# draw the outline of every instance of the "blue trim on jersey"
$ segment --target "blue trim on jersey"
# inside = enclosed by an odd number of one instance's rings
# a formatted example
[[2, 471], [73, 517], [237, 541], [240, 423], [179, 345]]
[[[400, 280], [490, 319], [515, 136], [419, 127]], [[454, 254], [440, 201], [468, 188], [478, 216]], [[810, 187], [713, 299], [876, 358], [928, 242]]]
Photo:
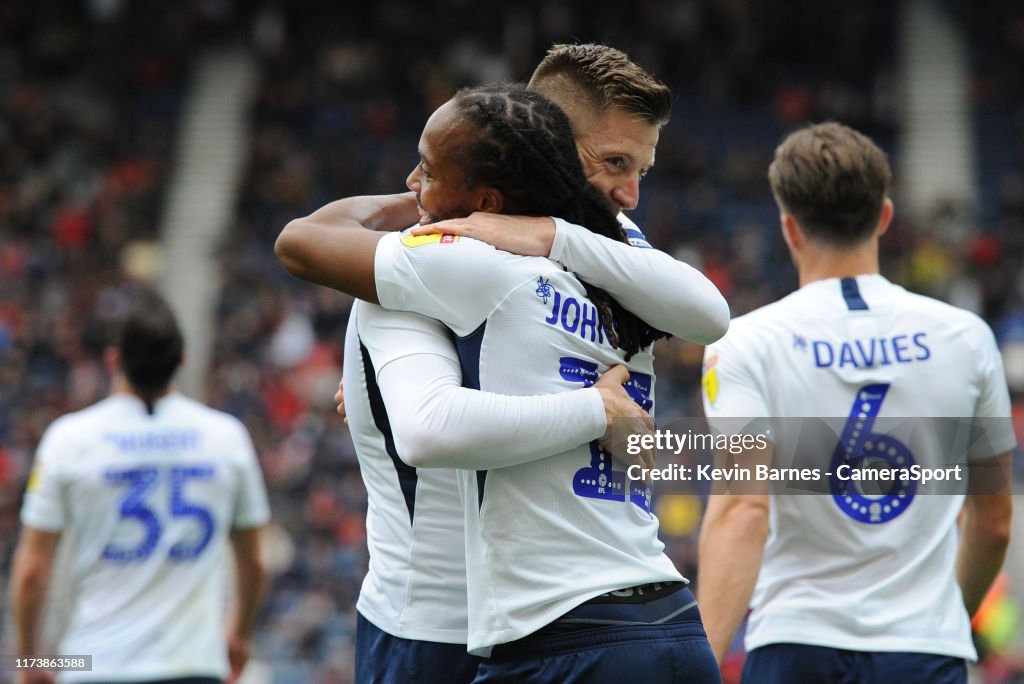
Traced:
[[365, 346], [360, 341], [359, 345], [362, 358], [364, 374], [372, 417], [375, 425], [384, 438], [385, 448], [396, 469], [400, 487], [408, 509], [411, 525], [414, 517], [415, 500], [418, 478], [417, 470], [400, 459], [398, 455], [386, 407], [376, 380], [376, 375], [371, 358]]
[[[487, 323], [484, 320], [476, 330], [464, 337], [456, 337], [455, 342], [463, 378], [463, 387], [480, 391], [480, 361], [481, 349]], [[483, 470], [476, 471], [478, 487], [478, 506], [482, 506], [482, 502], [487, 471]]]
[[653, 248], [646, 239], [645, 235], [637, 229], [626, 227], [624, 231], [630, 244], [635, 247], [646, 248]]
[[868, 305], [862, 297], [855, 277], [845, 277], [840, 280], [842, 294], [849, 310], [869, 310]]
[[486, 326], [485, 320], [476, 330], [464, 337], [456, 337], [455, 343], [463, 376], [463, 386], [471, 389], [480, 390], [480, 358], [482, 343]]

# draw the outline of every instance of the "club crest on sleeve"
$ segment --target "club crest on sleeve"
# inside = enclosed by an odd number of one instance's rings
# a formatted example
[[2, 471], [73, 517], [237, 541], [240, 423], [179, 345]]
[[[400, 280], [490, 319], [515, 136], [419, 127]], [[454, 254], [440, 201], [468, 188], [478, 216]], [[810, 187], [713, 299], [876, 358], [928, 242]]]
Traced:
[[710, 404], [714, 404], [716, 400], [719, 388], [716, 367], [718, 360], [717, 355], [711, 355], [705, 363], [704, 372], [702, 378], [702, 386], [705, 394]]
[[26, 491], [30, 493], [36, 492], [38, 490], [43, 468], [42, 464], [37, 462], [32, 469], [26, 486]]
[[460, 236], [449, 234], [434, 233], [432, 234], [414, 236], [410, 235], [402, 237], [401, 241], [406, 247], [413, 248], [419, 247], [428, 244], [450, 244], [459, 240]]

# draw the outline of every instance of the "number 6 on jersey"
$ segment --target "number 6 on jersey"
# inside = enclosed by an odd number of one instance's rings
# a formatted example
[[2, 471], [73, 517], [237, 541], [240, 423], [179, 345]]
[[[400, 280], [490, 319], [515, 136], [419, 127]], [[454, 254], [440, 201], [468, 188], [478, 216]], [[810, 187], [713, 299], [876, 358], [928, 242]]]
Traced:
[[875, 464], [885, 463], [883, 467], [908, 471], [916, 462], [907, 446], [891, 436], [871, 432], [890, 384], [875, 384], [861, 387], [857, 395], [830, 464], [830, 488], [835, 502], [843, 513], [861, 523], [878, 524], [889, 522], [905, 511], [913, 501], [918, 484], [912, 479], [896, 480], [888, 492], [880, 495], [866, 495], [855, 480], [839, 475], [839, 469], [844, 465], [843, 471], [871, 468]]

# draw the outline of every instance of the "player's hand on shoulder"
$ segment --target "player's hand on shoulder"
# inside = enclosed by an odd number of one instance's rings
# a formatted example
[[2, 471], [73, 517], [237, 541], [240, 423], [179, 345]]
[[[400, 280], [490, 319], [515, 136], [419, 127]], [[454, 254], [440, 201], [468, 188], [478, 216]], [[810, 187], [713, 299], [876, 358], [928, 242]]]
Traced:
[[411, 234], [416, 235], [442, 233], [470, 237], [489, 244], [503, 251], [526, 256], [549, 256], [555, 235], [555, 221], [549, 217], [534, 217], [516, 216], [479, 212], [475, 212], [464, 218], [450, 219], [415, 228]]
[[654, 433], [655, 425], [654, 419], [631, 398], [622, 385], [630, 379], [628, 369], [622, 365], [617, 365], [605, 372], [594, 385], [601, 395], [605, 408], [607, 427], [605, 434], [598, 440], [601, 446], [615, 459], [628, 466], [635, 465], [649, 469], [655, 467], [655, 454], [653, 450], [637, 447], [646, 440], [633, 440], [634, 446], [628, 448], [628, 442], [630, 435]]

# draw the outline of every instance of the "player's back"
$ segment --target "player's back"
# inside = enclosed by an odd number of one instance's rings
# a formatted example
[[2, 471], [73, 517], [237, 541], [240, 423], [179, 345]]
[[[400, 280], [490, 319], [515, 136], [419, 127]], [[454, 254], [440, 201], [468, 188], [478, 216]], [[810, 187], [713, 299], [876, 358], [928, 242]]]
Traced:
[[[1012, 436], [997, 426], [982, 452], [965, 421], [939, 419], [1009, 416], [1000, 358], [990, 330], [977, 316], [938, 301], [911, 293], [875, 275], [813, 282], [781, 300], [734, 320], [727, 337], [708, 349], [704, 382], [709, 416], [782, 418], [775, 422], [775, 467], [818, 467], [820, 480], [774, 484], [769, 535], [748, 629], [747, 649], [771, 643], [793, 642], [869, 651], [901, 650], [973, 656], [967, 618], [953, 572], [956, 544], [955, 523], [966, 483], [966, 456], [985, 458], [1012, 448]], [[961, 481], [923, 486], [908, 478], [876, 483], [855, 480], [857, 474], [880, 466], [907, 474], [913, 465], [938, 470], [960, 461]]]
[[345, 337], [344, 376], [348, 422], [368, 497], [366, 524], [369, 566], [357, 604], [358, 611], [377, 627], [396, 637], [450, 643], [465, 643], [468, 619], [466, 603], [466, 575], [463, 509], [453, 468], [415, 468], [403, 462], [391, 430], [391, 421], [377, 379], [380, 368], [410, 352], [454, 357], [450, 335], [440, 324], [413, 314], [388, 311], [358, 299], [353, 305]]
[[138, 398], [119, 393], [91, 407], [58, 419], [44, 435], [23, 515], [24, 523], [46, 530], [61, 530], [63, 543], [71, 545], [66, 575], [73, 607], [61, 647], [62, 652], [93, 654], [93, 676], [163, 677], [186, 674], [227, 675], [223, 617], [226, 610], [225, 580], [229, 568], [226, 539], [232, 527], [253, 527], [267, 521], [266, 499], [253, 449], [246, 430], [238, 420], [174, 393], [157, 401], [152, 416]]

